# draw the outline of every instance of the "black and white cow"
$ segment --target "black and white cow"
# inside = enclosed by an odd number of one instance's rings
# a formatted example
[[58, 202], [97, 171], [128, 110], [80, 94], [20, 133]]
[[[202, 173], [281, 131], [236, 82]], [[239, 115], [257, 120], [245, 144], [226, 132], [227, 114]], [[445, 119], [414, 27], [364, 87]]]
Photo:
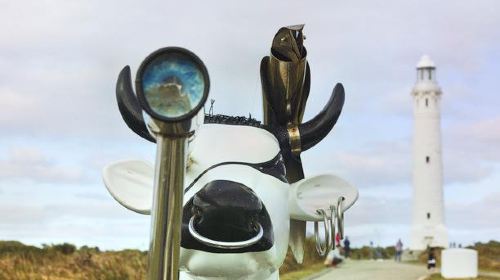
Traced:
[[[343, 206], [336, 209], [336, 215], [340, 216], [357, 200], [358, 191], [343, 180], [333, 175], [325, 174], [304, 179], [300, 154], [321, 141], [331, 130], [339, 117], [344, 101], [344, 88], [337, 83], [327, 104], [314, 118], [302, 124], [302, 117], [310, 87], [310, 73], [303, 44], [302, 25], [280, 28], [274, 39], [270, 56], [262, 60], [261, 69], [264, 103], [264, 125], [251, 118], [198, 114], [197, 123], [201, 124], [189, 141], [184, 192], [180, 263], [180, 279], [241, 279], [272, 280], [279, 279], [278, 271], [285, 258], [288, 245], [300, 263], [302, 258], [302, 244], [305, 234], [305, 221], [324, 221], [328, 218], [333, 219], [333, 206]], [[112, 196], [127, 209], [143, 214], [149, 214], [152, 206], [154, 169], [152, 165], [143, 161], [129, 160], [111, 164], [104, 168], [103, 176], [105, 184]], [[127, 125], [141, 137], [154, 142], [142, 116], [142, 110], [132, 89], [130, 68], [126, 66], [119, 76], [116, 90], [119, 109]]]
[[[328, 209], [331, 205], [335, 205], [340, 197], [344, 197], [344, 211], [356, 201], [358, 194], [357, 190], [341, 179], [333, 175], [326, 174], [304, 179], [292, 184], [286, 180], [279, 135], [254, 120], [236, 117], [218, 116], [200, 116], [206, 118], [189, 143], [188, 154], [188, 163], [186, 172], [180, 261], [181, 279], [279, 279], [278, 271], [285, 258], [289, 243], [290, 219], [305, 221], [318, 221], [323, 219], [317, 212], [318, 209]], [[130, 210], [143, 214], [149, 214], [152, 204], [154, 168], [148, 162], [129, 160], [111, 164], [105, 167], [103, 174], [105, 184], [111, 194], [117, 201]]]

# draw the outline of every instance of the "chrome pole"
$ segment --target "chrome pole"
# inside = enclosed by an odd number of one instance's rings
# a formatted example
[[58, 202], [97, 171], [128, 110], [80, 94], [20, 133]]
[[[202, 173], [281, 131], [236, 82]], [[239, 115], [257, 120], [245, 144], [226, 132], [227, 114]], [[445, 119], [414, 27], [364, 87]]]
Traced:
[[156, 157], [154, 189], [151, 226], [151, 233], [149, 257], [148, 280], [178, 280], [179, 276], [179, 263], [183, 199], [183, 192], [186, 157], [186, 143], [187, 139], [183, 137], [172, 138], [157, 134], [157, 152]]

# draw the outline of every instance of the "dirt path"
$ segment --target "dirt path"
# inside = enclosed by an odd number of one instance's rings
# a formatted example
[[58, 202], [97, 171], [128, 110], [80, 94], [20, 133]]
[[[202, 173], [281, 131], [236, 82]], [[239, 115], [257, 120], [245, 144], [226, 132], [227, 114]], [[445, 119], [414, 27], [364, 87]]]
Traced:
[[428, 274], [426, 268], [422, 265], [417, 265], [401, 263], [396, 263], [392, 261], [348, 261], [337, 268], [327, 269], [320, 273], [305, 279], [312, 280], [389, 280], [416, 280]]

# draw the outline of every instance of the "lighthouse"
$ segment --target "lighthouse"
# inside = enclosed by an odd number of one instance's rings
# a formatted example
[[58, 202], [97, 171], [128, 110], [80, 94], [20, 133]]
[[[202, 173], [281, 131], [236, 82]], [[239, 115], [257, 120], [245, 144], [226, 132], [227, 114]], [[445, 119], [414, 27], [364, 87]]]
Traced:
[[411, 231], [410, 249], [418, 251], [424, 250], [428, 247], [448, 247], [448, 239], [447, 230], [444, 223], [443, 178], [443, 170], [441, 144], [440, 117], [440, 103], [442, 92], [436, 80], [436, 66], [429, 56], [423, 55], [417, 65], [417, 80], [412, 92], [414, 111], [413, 167], [413, 219]]

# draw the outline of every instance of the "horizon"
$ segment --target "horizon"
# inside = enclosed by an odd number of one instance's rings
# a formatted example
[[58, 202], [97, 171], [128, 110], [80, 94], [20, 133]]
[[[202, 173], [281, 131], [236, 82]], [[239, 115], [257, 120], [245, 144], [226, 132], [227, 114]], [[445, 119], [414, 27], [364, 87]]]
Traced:
[[255, 1], [248, 3], [221, 2], [217, 5], [188, 1], [177, 4], [176, 13], [165, 15], [171, 7], [163, 1], [151, 1], [147, 5], [133, 0], [100, 2], [95, 0], [75, 3], [59, 0], [22, 2], [0, 1], [0, 41], [0, 128], [3, 132], [0, 142], [0, 212], [0, 240], [13, 240], [32, 245], [69, 242], [78, 246], [97, 246], [102, 249], [147, 248], [149, 244], [150, 218], [124, 209], [108, 193], [101, 179], [101, 168], [114, 161], [135, 158], [154, 162], [155, 146], [131, 132], [122, 120], [115, 101], [115, 85], [119, 70], [130, 64], [134, 76], [142, 59], [154, 51], [165, 46], [180, 46], [190, 49], [204, 61], [209, 73], [211, 86], [209, 98], [215, 99], [214, 113], [262, 118], [262, 108], [259, 69], [260, 59], [268, 54], [273, 36], [281, 26], [305, 23], [306, 46], [311, 67], [311, 89], [304, 117], [306, 122], [324, 107], [336, 82], [343, 83], [346, 93], [345, 106], [335, 128], [319, 145], [301, 155], [306, 177], [330, 171], [359, 188], [360, 198], [346, 214], [346, 233], [353, 247], [372, 241], [385, 247], [394, 244], [400, 237], [408, 247], [411, 219], [413, 110], [410, 92], [416, 81], [416, 65], [423, 54], [428, 54], [436, 63], [438, 84], [442, 87], [441, 122], [444, 180], [445, 220], [451, 242], [466, 244], [500, 239], [500, 131], [499, 95], [497, 81], [500, 70], [500, 2], [491, 0], [469, 1], [384, 1], [384, 6], [367, 0], [358, 5], [350, 3], [288, 1], [286, 7], [277, 2]]

